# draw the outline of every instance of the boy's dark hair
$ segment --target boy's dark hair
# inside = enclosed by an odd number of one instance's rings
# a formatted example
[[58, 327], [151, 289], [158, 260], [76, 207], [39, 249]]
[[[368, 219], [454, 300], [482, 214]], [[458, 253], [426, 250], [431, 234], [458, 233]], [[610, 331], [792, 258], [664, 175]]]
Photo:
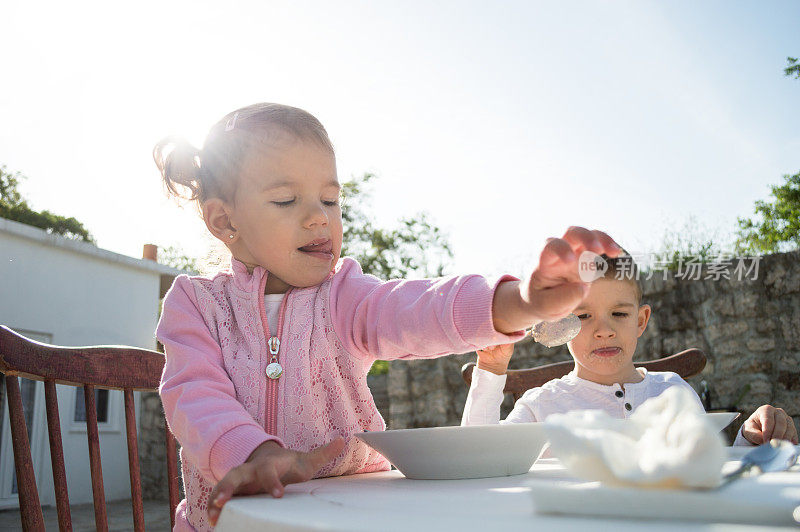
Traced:
[[629, 282], [634, 287], [637, 303], [641, 305], [642, 297], [642, 290], [639, 278], [639, 271], [637, 266], [633, 259], [627, 252], [623, 251], [621, 255], [616, 258], [611, 258], [604, 254], [602, 257], [609, 266], [604, 275], [604, 278]]

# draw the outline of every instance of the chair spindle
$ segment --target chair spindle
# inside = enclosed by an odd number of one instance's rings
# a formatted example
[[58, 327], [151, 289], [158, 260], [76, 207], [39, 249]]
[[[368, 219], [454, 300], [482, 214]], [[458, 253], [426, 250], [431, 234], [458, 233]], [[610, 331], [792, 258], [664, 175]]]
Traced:
[[41, 531], [45, 530], [43, 515], [38, 494], [30, 451], [30, 447], [18, 379], [15, 375], [6, 374], [5, 378], [10, 424], [11, 429], [21, 516], [23, 528], [26, 532], [30, 530]]
[[175, 524], [175, 511], [179, 501], [179, 493], [177, 464], [175, 459], [176, 455], [176, 441], [165, 421], [165, 429], [167, 461], [168, 486], [169, 492], [171, 527], [174, 528]]
[[68, 492], [61, 434], [56, 385], [54, 380], [46, 380], [44, 384], [51, 459], [55, 493], [64, 495], [56, 498], [56, 503], [60, 532], [68, 532], [72, 530], [72, 526]]
[[144, 519], [142, 495], [137, 439], [135, 409], [133, 391], [130, 389], [124, 389], [124, 398], [127, 437], [129, 468], [131, 491], [131, 498], [134, 526], [136, 532], [144, 532]]
[[92, 483], [96, 530], [99, 532], [107, 532], [108, 529], [101, 461], [100, 455], [95, 396], [95, 386], [89, 385], [85, 385], [84, 390], [87, 424], [87, 435], [90, 459], [90, 466]]

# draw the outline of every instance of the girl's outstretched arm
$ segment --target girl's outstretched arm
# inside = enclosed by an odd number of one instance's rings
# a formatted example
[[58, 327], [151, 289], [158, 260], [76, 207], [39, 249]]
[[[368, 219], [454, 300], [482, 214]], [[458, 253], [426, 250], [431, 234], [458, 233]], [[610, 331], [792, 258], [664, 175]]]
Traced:
[[432, 279], [382, 281], [370, 275], [363, 274], [359, 265], [353, 259], [345, 258], [338, 267], [330, 287], [331, 317], [334, 330], [346, 350], [367, 363], [377, 359], [389, 360], [401, 358], [430, 358], [452, 353], [464, 353], [490, 345], [515, 342], [525, 337], [521, 329], [507, 334], [498, 333], [492, 325], [492, 299], [497, 285], [516, 278], [507, 275], [495, 281], [478, 275], [455, 276]]
[[539, 263], [528, 278], [521, 281], [509, 281], [500, 284], [495, 291], [492, 308], [493, 325], [498, 332], [506, 334], [526, 328], [539, 321], [555, 321], [569, 314], [584, 298], [588, 292], [589, 285], [579, 277], [579, 257], [585, 250], [615, 258], [623, 251], [608, 235], [600, 231], [587, 229], [580, 227], [570, 227], [562, 238], [550, 238], [540, 255]]

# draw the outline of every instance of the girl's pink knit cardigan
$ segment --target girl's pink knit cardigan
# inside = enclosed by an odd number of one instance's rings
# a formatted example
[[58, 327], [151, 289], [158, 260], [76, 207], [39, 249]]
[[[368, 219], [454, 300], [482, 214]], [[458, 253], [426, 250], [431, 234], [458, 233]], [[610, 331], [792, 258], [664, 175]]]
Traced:
[[367, 372], [375, 359], [426, 358], [471, 351], [488, 345], [516, 341], [523, 334], [504, 335], [493, 330], [491, 306], [494, 290], [498, 282], [514, 279], [508, 276], [491, 283], [479, 275], [426, 280], [384, 282], [363, 273], [355, 260], [343, 258], [326, 281], [317, 286], [290, 290], [286, 304], [279, 359], [285, 373], [270, 387], [264, 371], [269, 362], [263, 295], [268, 272], [257, 266], [251, 274], [243, 263], [233, 259], [231, 271], [222, 272], [211, 278], [181, 276], [176, 279], [165, 300], [156, 335], [165, 347], [166, 361], [159, 390], [168, 424], [181, 446], [181, 465], [186, 498], [178, 506], [175, 530], [210, 529], [206, 511], [207, 499], [213, 486], [232, 468], [243, 463], [256, 447], [271, 439], [292, 450], [308, 451], [342, 435], [347, 443], [343, 453], [317, 474], [322, 477], [390, 469], [386, 459], [351, 435], [363, 431], [385, 430], [385, 425], [375, 406], [366, 381]]

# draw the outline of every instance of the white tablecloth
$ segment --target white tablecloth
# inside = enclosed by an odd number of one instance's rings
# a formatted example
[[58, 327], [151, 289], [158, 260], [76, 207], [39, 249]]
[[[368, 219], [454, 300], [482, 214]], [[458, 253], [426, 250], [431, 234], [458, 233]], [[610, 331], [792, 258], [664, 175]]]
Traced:
[[650, 530], [712, 531], [799, 530], [791, 526], [785, 528], [723, 523], [702, 523], [679, 520], [677, 511], [675, 520], [646, 520], [535, 514], [530, 489], [525, 485], [533, 480], [563, 481], [570, 478], [556, 459], [539, 459], [528, 474], [505, 477], [461, 480], [409, 480], [397, 471], [318, 479], [288, 486], [282, 499], [274, 499], [265, 495], [234, 498], [225, 505], [216, 529], [221, 532], [269, 530], [274, 531], [305, 531], [318, 530], [341, 531], [408, 531], [417, 532], [431, 530], [478, 531], [495, 530], [546, 530], [581, 531], [604, 529], [619, 531]]

